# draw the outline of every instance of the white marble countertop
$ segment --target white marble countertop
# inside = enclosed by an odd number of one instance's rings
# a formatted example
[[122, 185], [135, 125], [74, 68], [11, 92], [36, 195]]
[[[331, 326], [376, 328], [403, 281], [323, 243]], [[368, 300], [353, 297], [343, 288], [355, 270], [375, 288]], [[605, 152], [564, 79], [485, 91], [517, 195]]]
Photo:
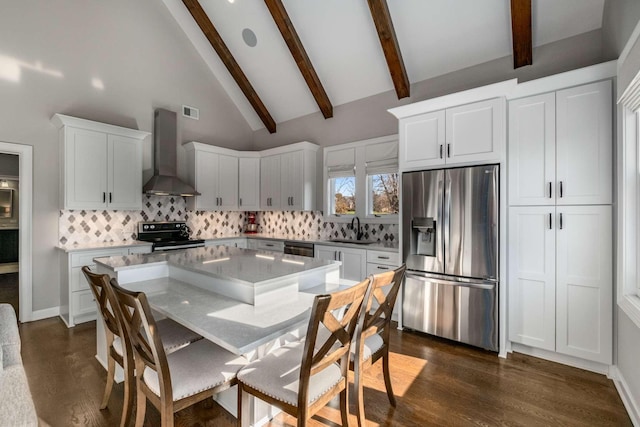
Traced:
[[95, 262], [115, 272], [147, 266], [154, 264], [166, 264], [206, 276], [259, 286], [273, 280], [280, 280], [289, 276], [324, 267], [335, 268], [336, 262], [306, 257], [256, 250], [246, 249], [224, 246], [213, 246], [176, 251], [95, 258]]
[[306, 328], [315, 295], [313, 293], [299, 292], [278, 303], [259, 306], [244, 303], [220, 294], [202, 289], [195, 286], [168, 277], [122, 285], [131, 290], [145, 292], [152, 308], [217, 344], [236, 354], [246, 354], [298, 328]]
[[242, 238], [268, 240], [308, 242], [320, 245], [326, 245], [347, 247], [376, 250], [391, 252], [398, 252], [399, 248], [397, 241], [380, 242], [365, 244], [338, 242], [334, 242], [324, 239], [319, 236], [292, 236], [287, 234], [267, 233], [243, 233], [227, 235], [223, 234], [207, 238], [200, 236], [199, 238], [209, 241], [228, 240], [226, 239]]
[[94, 242], [65, 245], [60, 244], [56, 246], [57, 249], [68, 253], [93, 250], [98, 249], [121, 248], [134, 247], [147, 246], [151, 249], [152, 243], [135, 240], [125, 240], [123, 241], [99, 242], [100, 243]]

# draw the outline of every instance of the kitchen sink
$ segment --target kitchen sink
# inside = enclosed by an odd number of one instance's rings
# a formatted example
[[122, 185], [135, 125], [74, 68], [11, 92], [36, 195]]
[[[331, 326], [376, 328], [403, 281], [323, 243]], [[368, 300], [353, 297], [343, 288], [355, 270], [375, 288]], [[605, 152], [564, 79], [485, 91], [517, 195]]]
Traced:
[[336, 238], [332, 239], [329, 239], [330, 242], [341, 243], [346, 243], [363, 245], [367, 245], [377, 243], [377, 241], [371, 240], [363, 240], [347, 239]]

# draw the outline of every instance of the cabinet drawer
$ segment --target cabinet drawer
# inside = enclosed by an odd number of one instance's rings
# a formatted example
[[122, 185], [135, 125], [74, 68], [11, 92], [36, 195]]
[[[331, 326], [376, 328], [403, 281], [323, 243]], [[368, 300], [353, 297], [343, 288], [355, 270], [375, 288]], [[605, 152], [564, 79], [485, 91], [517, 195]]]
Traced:
[[[89, 285], [82, 271], [82, 267], [75, 267], [71, 268], [70, 281], [70, 290], [73, 292], [86, 290], [90, 290]], [[88, 264], [89, 268], [95, 273], [95, 264]]]
[[84, 252], [71, 255], [71, 267], [81, 267], [85, 265], [89, 265], [94, 264], [93, 260], [94, 258], [111, 256], [122, 255], [128, 255], [128, 249], [124, 248], [124, 249], [118, 248], [120, 249], [108, 249]]
[[[72, 308], [71, 312], [74, 319], [74, 323], [91, 320], [91, 316], [95, 319], [95, 316], [97, 309], [92, 292], [89, 289], [84, 291], [72, 292]], [[86, 320], [83, 319], [79, 321], [77, 317], [85, 316]]]
[[264, 241], [258, 240], [256, 245], [257, 249], [261, 250], [265, 250], [277, 252], [284, 252], [284, 242], [282, 241]]
[[400, 263], [400, 258], [399, 253], [395, 252], [378, 251], [372, 250], [367, 250], [367, 262], [370, 263], [384, 264], [394, 266], [398, 266]]
[[384, 264], [371, 263], [367, 263], [367, 275], [374, 274], [385, 273], [383, 272], [394, 270], [395, 266]]

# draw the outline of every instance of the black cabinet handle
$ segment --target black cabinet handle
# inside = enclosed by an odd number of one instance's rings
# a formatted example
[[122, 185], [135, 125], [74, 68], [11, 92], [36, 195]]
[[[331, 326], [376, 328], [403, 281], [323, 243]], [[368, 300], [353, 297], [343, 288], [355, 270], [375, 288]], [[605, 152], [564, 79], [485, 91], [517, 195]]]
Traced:
[[562, 198], [563, 196], [563, 183], [561, 180], [560, 182], [559, 197]]
[[448, 158], [452, 157], [450, 155], [450, 143], [448, 143], [447, 146], [447, 156]]
[[549, 198], [552, 198], [552, 182], [549, 182]]
[[390, 267], [378, 266], [377, 265], [377, 269], [386, 270], [390, 269], [388, 268]]
[[439, 149], [439, 156], [441, 160], [443, 157], [443, 144], [440, 144]]
[[390, 258], [387, 256], [378, 256], [378, 259], [382, 259], [387, 260]]
[[106, 203], [106, 192], [103, 192], [103, 203]]
[[239, 201], [239, 205], [242, 206], [242, 198], [240, 198]]
[[551, 231], [552, 227], [552, 213], [547, 214], [549, 215], [549, 228]]
[[563, 215], [564, 214], [560, 213], [559, 220], [559, 229], [563, 230]]
[[109, 203], [112, 203], [112, 192], [109, 192]]

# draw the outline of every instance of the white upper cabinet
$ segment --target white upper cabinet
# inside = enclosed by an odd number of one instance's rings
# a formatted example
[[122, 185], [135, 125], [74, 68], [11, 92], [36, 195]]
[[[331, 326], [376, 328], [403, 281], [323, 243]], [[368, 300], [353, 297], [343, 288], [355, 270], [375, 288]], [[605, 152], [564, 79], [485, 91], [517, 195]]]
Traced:
[[496, 98], [459, 106], [400, 119], [399, 129], [400, 147], [400, 170], [410, 170], [448, 164], [464, 164], [488, 161], [499, 161], [503, 152], [504, 128], [504, 98]]
[[262, 210], [280, 210], [280, 205], [281, 183], [280, 177], [281, 165], [281, 155], [274, 155], [272, 156], [261, 157], [260, 166], [260, 204]]
[[502, 150], [504, 135], [504, 99], [497, 98], [451, 108], [446, 110], [446, 159], [446, 163], [460, 163], [499, 160]]
[[261, 193], [260, 197], [262, 210], [311, 210], [315, 209], [316, 165], [316, 158], [318, 146], [307, 142], [303, 142], [267, 150], [261, 152]]
[[567, 205], [610, 204], [612, 200], [612, 114], [611, 81], [603, 81], [546, 94], [516, 100], [509, 102], [509, 205]]
[[556, 173], [557, 187], [557, 203], [564, 205], [587, 204], [610, 204], [612, 199], [612, 102], [611, 81], [609, 80], [559, 91], [556, 94], [557, 124]]
[[253, 211], [260, 210], [260, 158], [256, 156], [257, 157], [239, 157], [239, 180], [238, 185], [239, 197], [238, 201], [240, 210]]
[[407, 118], [401, 121], [399, 133], [400, 137], [400, 151], [402, 158], [401, 164], [407, 168], [441, 165], [445, 163], [444, 151], [445, 139], [445, 119], [446, 115], [444, 110]]
[[56, 113], [52, 118], [52, 122], [59, 127], [60, 143], [61, 175], [61, 208], [66, 209], [116, 209], [139, 210], [142, 206], [142, 147], [141, 142], [149, 133], [62, 115]]
[[184, 145], [187, 152], [187, 158], [189, 181], [201, 195], [188, 199], [188, 208], [196, 210], [236, 210], [238, 206], [238, 159], [234, 151], [195, 142], [190, 142]]

